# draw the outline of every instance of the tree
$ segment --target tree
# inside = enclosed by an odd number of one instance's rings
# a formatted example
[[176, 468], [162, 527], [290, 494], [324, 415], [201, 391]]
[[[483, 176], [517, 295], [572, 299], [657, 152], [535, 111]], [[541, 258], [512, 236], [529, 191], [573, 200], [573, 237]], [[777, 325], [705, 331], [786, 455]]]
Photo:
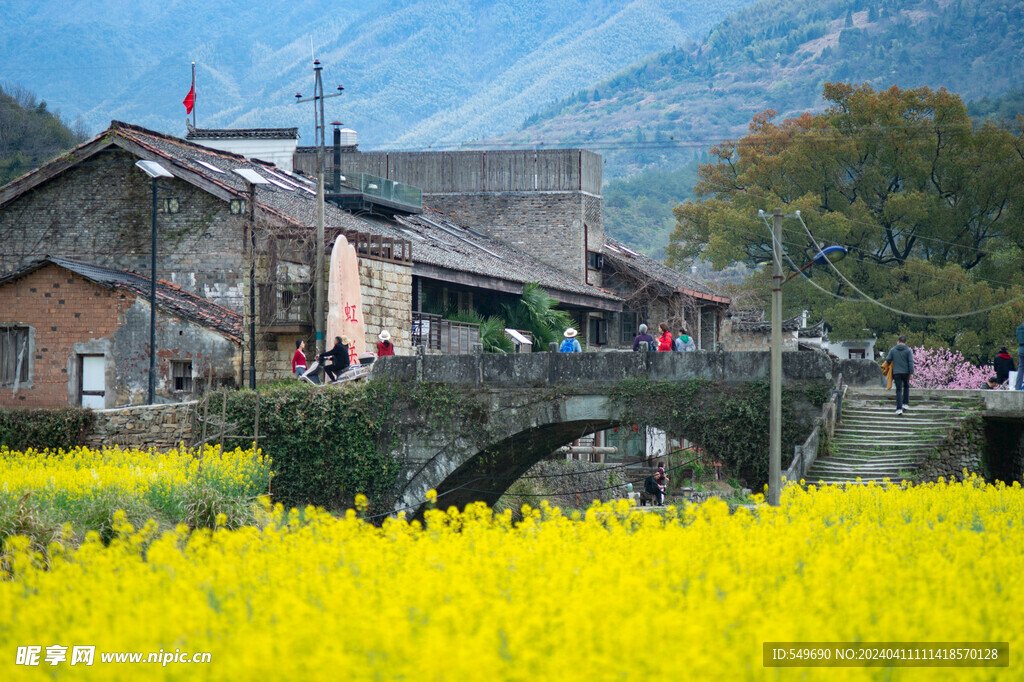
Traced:
[[58, 113], [49, 111], [45, 102], [38, 102], [33, 94], [22, 88], [15, 86], [6, 89], [0, 88], [0, 186], [40, 166], [53, 157], [87, 139], [83, 125], [79, 120], [70, 130], [60, 118]]
[[[887, 340], [901, 331], [914, 333], [917, 341], [958, 348], [968, 357], [984, 360], [994, 347], [1007, 342], [1014, 326], [1006, 327], [1005, 312], [942, 320], [940, 316], [981, 309], [1024, 295], [1021, 257], [1024, 246], [1024, 134], [987, 123], [975, 130], [960, 98], [944, 90], [892, 88], [877, 92], [868, 86], [827, 83], [823, 95], [831, 105], [823, 114], [806, 114], [776, 124], [774, 110], [754, 116], [748, 136], [712, 148], [713, 163], [701, 166], [696, 192], [698, 199], [675, 208], [677, 223], [667, 250], [670, 265], [681, 266], [700, 256], [719, 269], [738, 261], [757, 268], [771, 262], [771, 232], [757, 211], [782, 207], [789, 215], [799, 209], [810, 235], [798, 221], [786, 221], [783, 246], [797, 268], [816, 254], [816, 244], [843, 244], [851, 254], [840, 266], [844, 279], [825, 269], [814, 280], [835, 296], [860, 299], [855, 287], [892, 308], [932, 316], [928, 318], [907, 317], [867, 303], [833, 299], [799, 278], [786, 286], [789, 306], [825, 316], [836, 336], [861, 337], [868, 330]], [[1018, 321], [1024, 313], [1024, 301], [1008, 308]]]

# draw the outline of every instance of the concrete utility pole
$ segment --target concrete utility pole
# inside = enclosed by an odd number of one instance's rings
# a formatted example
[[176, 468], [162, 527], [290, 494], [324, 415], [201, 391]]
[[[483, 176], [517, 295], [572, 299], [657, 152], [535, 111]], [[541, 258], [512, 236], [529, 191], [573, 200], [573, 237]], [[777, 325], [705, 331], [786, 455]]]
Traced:
[[324, 113], [324, 99], [340, 96], [344, 88], [340, 84], [337, 88], [337, 92], [324, 96], [321, 73], [323, 67], [318, 59], [314, 59], [314, 95], [310, 98], [303, 99], [301, 93], [295, 95], [298, 103], [312, 101], [314, 105], [315, 142], [317, 155], [317, 174], [316, 249], [314, 269], [314, 321], [316, 354], [326, 351], [325, 338], [326, 333], [325, 308], [325, 224], [325, 177], [324, 154], [325, 136]]
[[781, 472], [781, 431], [782, 329], [782, 294], [783, 278], [781, 258], [782, 228], [783, 213], [781, 208], [774, 208], [772, 214], [772, 252], [773, 256], [771, 349], [770, 354], [770, 430], [769, 487], [768, 501], [771, 506], [780, 505]]

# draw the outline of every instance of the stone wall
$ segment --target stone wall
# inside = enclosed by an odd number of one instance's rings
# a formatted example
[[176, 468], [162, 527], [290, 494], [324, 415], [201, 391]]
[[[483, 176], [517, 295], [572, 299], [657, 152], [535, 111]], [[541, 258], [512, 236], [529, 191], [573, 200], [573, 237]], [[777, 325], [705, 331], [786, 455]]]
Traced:
[[190, 413], [195, 406], [195, 402], [166, 405], [142, 406], [96, 411], [93, 431], [87, 436], [85, 444], [92, 448], [117, 445], [123, 448], [131, 448], [165, 450], [177, 447], [183, 441], [187, 444], [191, 438], [191, 428]]
[[[133, 164], [137, 157], [121, 150], [98, 153], [86, 162], [31, 190], [4, 206], [0, 213], [0, 275], [20, 269], [29, 262], [47, 255], [149, 274], [151, 266], [152, 181]], [[242, 281], [248, 272], [242, 256], [244, 219], [230, 213], [230, 204], [179, 179], [161, 178], [158, 199], [173, 198], [178, 201], [179, 213], [158, 212], [158, 278], [173, 282], [188, 291], [240, 312], [244, 303]]]
[[[735, 319], [726, 317], [722, 320], [720, 338], [723, 349], [727, 351], [770, 351], [771, 335], [770, 331], [759, 332], [755, 331], [746, 331], [735, 329]], [[782, 345], [783, 351], [797, 351], [799, 338], [796, 332], [782, 332]]]
[[412, 353], [411, 329], [412, 325], [412, 268], [408, 265], [371, 259], [360, 258], [360, 281], [362, 293], [364, 322], [367, 349], [375, 352], [379, 332], [385, 328], [391, 333], [396, 355], [407, 355]]
[[[637, 353], [622, 351], [607, 351], [573, 354], [544, 352], [524, 354], [490, 354], [403, 357], [387, 358], [374, 365], [373, 376], [390, 380], [440, 382], [455, 384], [509, 386], [569, 385], [582, 386], [610, 386], [629, 378], [648, 377], [653, 380], [682, 381], [697, 379], [733, 384], [769, 379], [770, 367], [769, 353], [745, 352], [732, 353], [700, 351], [695, 352]], [[816, 381], [832, 382], [839, 371], [845, 376], [856, 376], [847, 367], [852, 363], [868, 363], [880, 374], [876, 364], [869, 360], [833, 361], [824, 353], [796, 352], [782, 354], [784, 383]]]
[[579, 192], [525, 192], [487, 192], [471, 194], [433, 194], [424, 196], [424, 203], [447, 214], [456, 222], [467, 225], [500, 240], [581, 281], [588, 277], [592, 284], [600, 285], [600, 271], [586, 269], [585, 238], [590, 251], [603, 252], [604, 235], [603, 224], [599, 219], [600, 212], [592, 207], [596, 201], [600, 205], [601, 197]]
[[963, 469], [969, 474], [973, 473], [982, 474], [982, 462], [986, 441], [984, 419], [979, 415], [973, 415], [964, 419], [957, 429], [951, 430], [933, 454], [927, 457], [919, 469], [920, 481], [933, 481], [943, 476], [947, 481], [953, 479], [963, 479]]

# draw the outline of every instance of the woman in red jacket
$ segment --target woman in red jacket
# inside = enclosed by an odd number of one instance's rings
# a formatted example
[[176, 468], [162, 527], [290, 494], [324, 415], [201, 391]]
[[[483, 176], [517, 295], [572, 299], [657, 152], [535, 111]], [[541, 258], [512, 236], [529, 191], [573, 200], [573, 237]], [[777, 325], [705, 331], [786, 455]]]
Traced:
[[664, 322], [659, 325], [658, 351], [673, 351], [673, 339], [667, 323]]
[[296, 349], [292, 359], [292, 367], [293, 373], [297, 376], [301, 376], [306, 370], [306, 358], [304, 354], [305, 343], [303, 339], [296, 340]]
[[378, 334], [379, 341], [377, 344], [377, 357], [394, 356], [394, 347], [391, 341], [391, 335], [387, 330], [383, 330]]

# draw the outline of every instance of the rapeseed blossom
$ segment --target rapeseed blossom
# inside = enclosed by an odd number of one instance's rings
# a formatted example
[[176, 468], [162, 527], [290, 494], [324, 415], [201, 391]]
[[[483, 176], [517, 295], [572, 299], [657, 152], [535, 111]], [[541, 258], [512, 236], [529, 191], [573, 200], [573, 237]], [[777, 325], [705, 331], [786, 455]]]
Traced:
[[[216, 445], [197, 450], [175, 449], [164, 452], [116, 448], [92, 449], [81, 447], [66, 451], [14, 451], [0, 447], [0, 518], [7, 518], [20, 507], [36, 511], [54, 523], [68, 522], [81, 531], [109, 526], [113, 512], [126, 509], [137, 523], [154, 514], [167, 521], [180, 518], [190, 504], [203, 495], [234, 500], [250, 500], [269, 491], [272, 462], [249, 448], [222, 452]], [[4, 524], [0, 522], [0, 541], [6, 534]]]
[[[325, 679], [486, 680], [757, 679], [969, 679], [1020, 678], [1024, 625], [1024, 492], [1017, 486], [990, 486], [974, 480], [913, 486], [785, 489], [781, 507], [731, 510], [719, 500], [646, 514], [622, 501], [592, 505], [584, 514], [568, 514], [546, 504], [524, 508], [521, 522], [476, 503], [463, 510], [429, 509], [422, 520], [388, 519], [378, 528], [350, 513], [340, 519], [313, 508], [292, 512], [265, 504], [255, 527], [190, 531], [183, 526], [157, 537], [152, 525], [135, 531], [122, 519], [109, 547], [93, 535], [75, 551], [55, 551], [48, 565], [24, 543], [10, 543], [8, 579], [0, 581], [0, 669], [7, 680], [50, 672], [11, 665], [17, 645], [95, 644], [100, 651], [210, 651], [211, 663], [175, 666], [95, 664], [88, 679]], [[791, 670], [762, 667], [764, 641], [1010, 641], [1011, 668], [827, 668]], [[83, 676], [67, 667], [53, 670], [63, 678]]]

